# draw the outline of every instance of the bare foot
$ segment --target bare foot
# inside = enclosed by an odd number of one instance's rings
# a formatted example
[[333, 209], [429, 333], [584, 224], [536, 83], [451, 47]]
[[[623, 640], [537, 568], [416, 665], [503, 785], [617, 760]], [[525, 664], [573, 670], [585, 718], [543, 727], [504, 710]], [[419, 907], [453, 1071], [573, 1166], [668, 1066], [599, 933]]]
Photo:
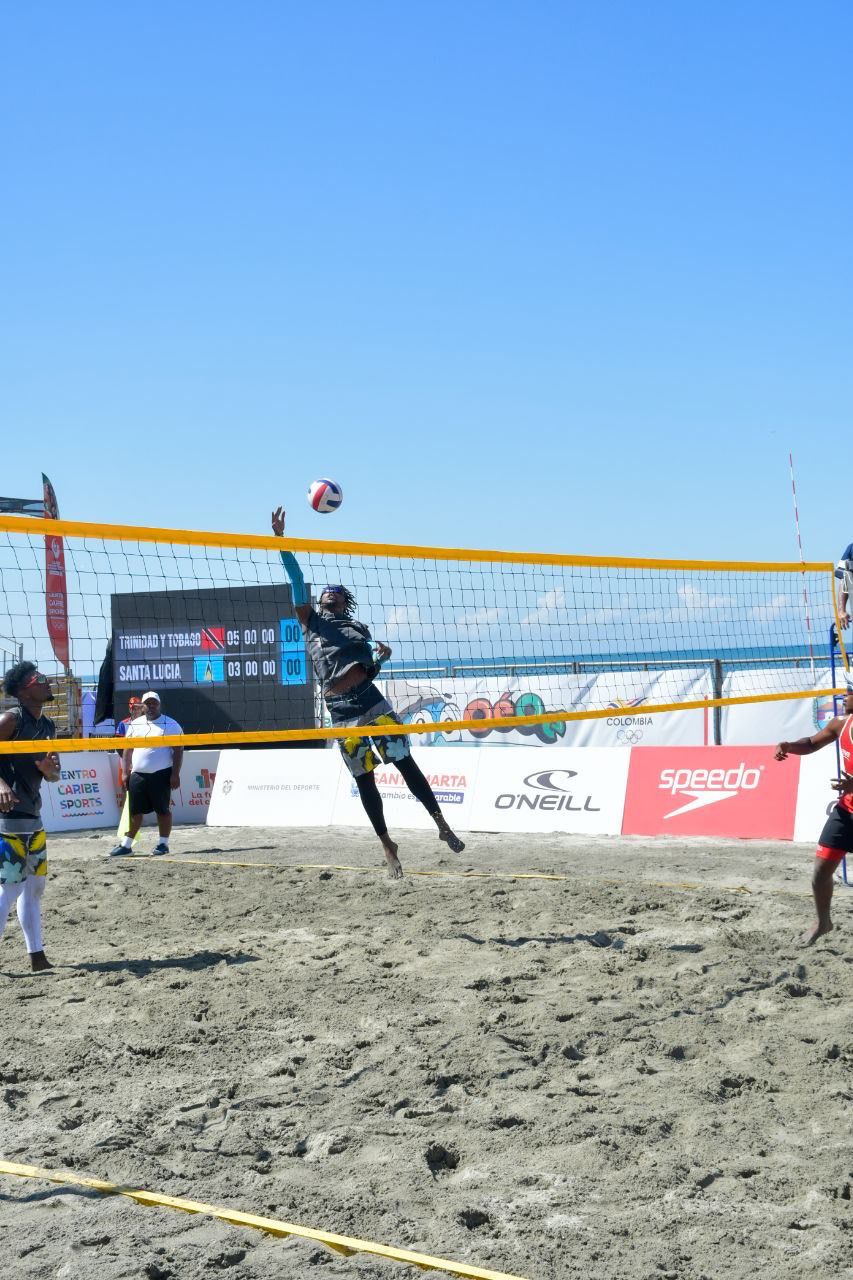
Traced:
[[385, 858], [388, 866], [389, 877], [396, 880], [403, 877], [403, 869], [398, 857], [398, 845], [389, 839], [388, 845], [383, 846]]
[[463, 851], [465, 847], [464, 843], [450, 828], [446, 823], [440, 827], [438, 832], [440, 840], [448, 844], [451, 851], [455, 853], [459, 853]]
[[834, 927], [831, 921], [823, 925], [817, 920], [811, 928], [801, 935], [800, 941], [800, 945], [805, 947], [813, 945], [819, 938], [831, 932]]
[[31, 972], [42, 972], [52, 969], [53, 965], [48, 960], [43, 950], [35, 953], [30, 953]]

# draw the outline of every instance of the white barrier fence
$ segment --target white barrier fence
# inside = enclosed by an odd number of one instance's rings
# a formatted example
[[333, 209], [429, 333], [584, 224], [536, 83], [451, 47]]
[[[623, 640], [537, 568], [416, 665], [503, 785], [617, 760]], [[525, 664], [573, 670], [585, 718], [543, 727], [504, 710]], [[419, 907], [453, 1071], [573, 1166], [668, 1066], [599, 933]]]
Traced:
[[[828, 784], [836, 771], [836, 753], [831, 747], [813, 756], [775, 763], [769, 741], [808, 735], [831, 714], [831, 699], [727, 708], [724, 720], [730, 742], [721, 748], [688, 742], [613, 746], [521, 745], [512, 741], [493, 752], [414, 743], [417, 756], [451, 824], [461, 831], [529, 832], [616, 835], [702, 835], [715, 837], [816, 840], [835, 795]], [[337, 749], [185, 752], [179, 789], [173, 793], [173, 816], [176, 824], [205, 823], [216, 826], [368, 826], [368, 821]], [[51, 832], [117, 827], [123, 797], [118, 788], [118, 757], [101, 753], [63, 755], [60, 782], [43, 786], [45, 827]], [[376, 775], [390, 829], [427, 829], [432, 822], [392, 766], [383, 766]], [[767, 689], [772, 672], [752, 672], [730, 677], [737, 692]], [[762, 738], [745, 739], [762, 723], [769, 736]], [[605, 731], [619, 733], [618, 725], [605, 725]]]
[[[447, 747], [421, 751], [418, 758], [451, 825], [461, 831], [594, 835], [631, 835], [816, 840], [835, 795], [828, 784], [835, 771], [835, 754], [831, 747], [818, 756], [775, 762], [772, 746], [717, 747], [557, 748], [510, 747], [498, 752], [474, 752]], [[369, 825], [350, 777], [337, 751], [226, 751], [221, 754], [208, 820], [212, 826], [365, 826]], [[429, 829], [431, 821], [392, 766], [382, 766], [375, 773], [390, 830]]]

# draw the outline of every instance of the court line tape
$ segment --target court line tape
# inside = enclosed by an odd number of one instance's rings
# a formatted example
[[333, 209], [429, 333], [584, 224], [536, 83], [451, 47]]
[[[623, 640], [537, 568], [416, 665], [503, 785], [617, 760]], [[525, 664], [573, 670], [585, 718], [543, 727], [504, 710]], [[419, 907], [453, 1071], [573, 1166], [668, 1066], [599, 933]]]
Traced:
[[[623, 886], [624, 882], [617, 879], [602, 878], [560, 873], [539, 873], [476, 871], [462, 872], [422, 869], [407, 869], [405, 875], [410, 876], [463, 879], [534, 880], [573, 882], [592, 879], [595, 883]], [[388, 871], [385, 867], [359, 866], [343, 864], [288, 864], [264, 862], [243, 862], [223, 860], [182, 858], [163, 856], [158, 856], [155, 861], [180, 864], [287, 870], [330, 870], [384, 875]], [[754, 892], [745, 885], [720, 885], [697, 882], [663, 882], [642, 880], [635, 883], [657, 888], [665, 888], [689, 891], [711, 890], [750, 895]], [[149, 855], [141, 855], [141, 860], [155, 860]], [[140, 861], [140, 855], [133, 855], [130, 860], [135, 857]]]
[[97, 1179], [0, 1160], [0, 1173], [18, 1177], [87, 1188], [106, 1196], [115, 1195], [125, 1197], [147, 1206], [168, 1208], [194, 1214], [204, 1214], [237, 1226], [246, 1227], [281, 1237], [293, 1236], [317, 1242], [338, 1253], [348, 1256], [358, 1253], [370, 1254], [408, 1264], [426, 1270], [437, 1270], [469, 1280], [525, 1280], [525, 1278], [380, 1244], [203, 1203], [140, 1189], [134, 1189]]

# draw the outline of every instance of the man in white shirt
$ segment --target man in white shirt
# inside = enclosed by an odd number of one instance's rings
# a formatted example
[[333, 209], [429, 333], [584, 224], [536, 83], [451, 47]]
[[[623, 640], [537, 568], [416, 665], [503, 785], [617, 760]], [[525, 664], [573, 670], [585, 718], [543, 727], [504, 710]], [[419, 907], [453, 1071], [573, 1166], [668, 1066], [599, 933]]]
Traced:
[[[112, 857], [129, 855], [145, 814], [155, 812], [160, 839], [153, 851], [154, 855], [168, 854], [172, 824], [171, 807], [171, 792], [179, 786], [183, 747], [157, 746], [153, 740], [150, 745], [126, 748], [123, 754], [123, 771], [129, 798], [129, 827], [119, 844], [109, 852]], [[126, 739], [156, 739], [168, 735], [179, 735], [184, 731], [176, 721], [162, 713], [159, 695], [149, 690], [141, 699], [145, 714], [131, 721], [126, 730]]]

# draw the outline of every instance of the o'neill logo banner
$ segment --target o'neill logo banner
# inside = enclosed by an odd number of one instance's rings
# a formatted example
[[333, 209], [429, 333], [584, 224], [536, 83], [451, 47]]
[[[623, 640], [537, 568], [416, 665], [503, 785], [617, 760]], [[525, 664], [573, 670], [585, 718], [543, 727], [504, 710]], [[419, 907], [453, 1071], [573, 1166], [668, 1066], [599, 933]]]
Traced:
[[635, 748], [631, 753], [622, 834], [719, 836], [737, 838], [793, 839], [799, 777], [799, 758], [793, 757], [781, 764], [774, 760], [772, 747], [715, 747], [709, 748]]
[[476, 831], [561, 832], [568, 834], [619, 834], [622, 825], [623, 807], [630, 753], [616, 748], [539, 748], [533, 753], [527, 747], [507, 747], [501, 751], [478, 751], [480, 770], [475, 790], [471, 825]]
[[[69, 652], [67, 594], [63, 539], [55, 535], [45, 535], [46, 566], [46, 617], [48, 632], [56, 658], [63, 668], [69, 668]], [[44, 498], [44, 516], [50, 519], [59, 519], [59, 511], [55, 492], [49, 478], [43, 474]]]

